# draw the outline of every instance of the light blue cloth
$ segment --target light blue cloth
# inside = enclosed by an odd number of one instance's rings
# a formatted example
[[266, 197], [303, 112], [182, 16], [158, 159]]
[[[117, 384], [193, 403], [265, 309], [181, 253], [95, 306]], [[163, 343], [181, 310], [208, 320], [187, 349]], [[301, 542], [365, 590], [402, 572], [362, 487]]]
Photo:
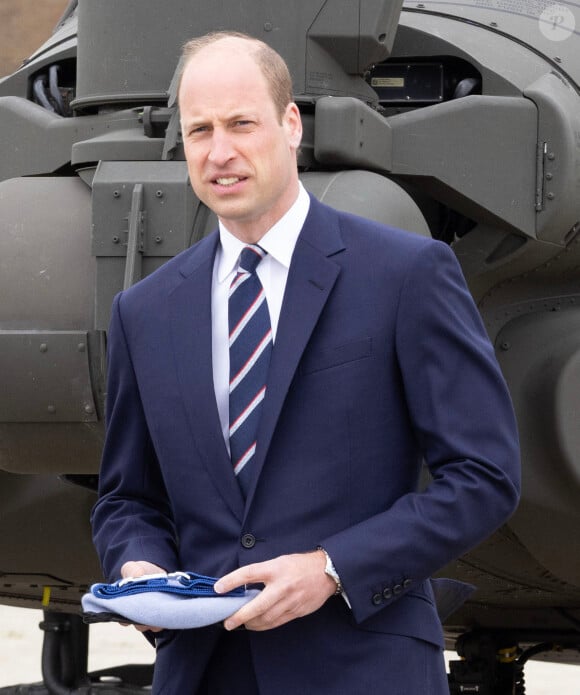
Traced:
[[176, 572], [169, 574], [146, 575], [138, 578], [124, 579], [111, 584], [100, 583], [92, 585], [89, 593], [84, 595], [81, 600], [85, 618], [89, 622], [98, 622], [108, 620], [124, 621], [168, 629], [187, 629], [200, 627], [223, 621], [260, 593], [258, 590], [235, 589], [227, 594], [219, 595], [212, 588], [217, 579], [190, 572]]

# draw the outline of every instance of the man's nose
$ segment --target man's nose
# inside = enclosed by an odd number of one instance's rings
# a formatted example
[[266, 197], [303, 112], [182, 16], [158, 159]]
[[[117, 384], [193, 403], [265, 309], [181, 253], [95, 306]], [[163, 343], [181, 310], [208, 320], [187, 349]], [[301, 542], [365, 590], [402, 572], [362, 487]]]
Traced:
[[234, 157], [234, 150], [232, 141], [228, 133], [221, 129], [216, 128], [213, 132], [208, 159], [214, 164], [220, 166], [226, 163]]

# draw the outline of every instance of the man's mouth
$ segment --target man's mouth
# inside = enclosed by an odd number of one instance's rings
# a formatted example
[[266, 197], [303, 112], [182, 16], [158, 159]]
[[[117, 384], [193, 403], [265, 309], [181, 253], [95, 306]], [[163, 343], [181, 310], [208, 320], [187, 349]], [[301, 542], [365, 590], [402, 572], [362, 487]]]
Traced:
[[242, 177], [232, 176], [227, 177], [219, 177], [215, 180], [219, 185], [224, 186], [230, 186], [234, 185], [242, 180]]

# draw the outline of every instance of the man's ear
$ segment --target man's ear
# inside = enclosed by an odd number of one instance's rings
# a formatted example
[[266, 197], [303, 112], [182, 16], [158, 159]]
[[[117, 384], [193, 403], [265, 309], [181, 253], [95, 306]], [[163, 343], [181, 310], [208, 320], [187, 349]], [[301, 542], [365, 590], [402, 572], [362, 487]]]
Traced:
[[290, 145], [294, 150], [299, 148], [302, 138], [302, 125], [300, 113], [298, 107], [294, 102], [290, 102], [286, 108], [283, 118], [283, 126], [285, 127]]

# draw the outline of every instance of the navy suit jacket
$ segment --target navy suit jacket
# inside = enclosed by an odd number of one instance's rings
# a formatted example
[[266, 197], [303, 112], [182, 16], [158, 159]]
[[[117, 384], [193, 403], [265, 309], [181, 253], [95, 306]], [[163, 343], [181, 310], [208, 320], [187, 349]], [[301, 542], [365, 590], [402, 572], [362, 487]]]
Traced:
[[[351, 610], [340, 597], [332, 598], [318, 612], [267, 633], [250, 633], [255, 669], [264, 692], [354, 693], [390, 680], [390, 667], [381, 656], [381, 644], [395, 633], [442, 645], [442, 631], [428, 577], [487, 536], [513, 512], [519, 495], [519, 458], [516, 429], [510, 400], [487, 336], [452, 251], [444, 244], [333, 210], [314, 200], [293, 254], [271, 364], [250, 490], [245, 502], [231, 468], [219, 421], [212, 379], [210, 289], [218, 236], [215, 232], [115, 299], [109, 336], [108, 429], [100, 481], [101, 495], [93, 514], [95, 542], [108, 579], [115, 580], [126, 560], [148, 560], [170, 571], [182, 569], [220, 576], [241, 565], [324, 546], [332, 558], [350, 600]], [[221, 627], [161, 635], [158, 647], [156, 686], [159, 692], [193, 692]], [[428, 465], [433, 478], [426, 490], [417, 491], [422, 461]], [[322, 669], [325, 677], [309, 690], [305, 683]], [[337, 666], [348, 662], [356, 683]]]

